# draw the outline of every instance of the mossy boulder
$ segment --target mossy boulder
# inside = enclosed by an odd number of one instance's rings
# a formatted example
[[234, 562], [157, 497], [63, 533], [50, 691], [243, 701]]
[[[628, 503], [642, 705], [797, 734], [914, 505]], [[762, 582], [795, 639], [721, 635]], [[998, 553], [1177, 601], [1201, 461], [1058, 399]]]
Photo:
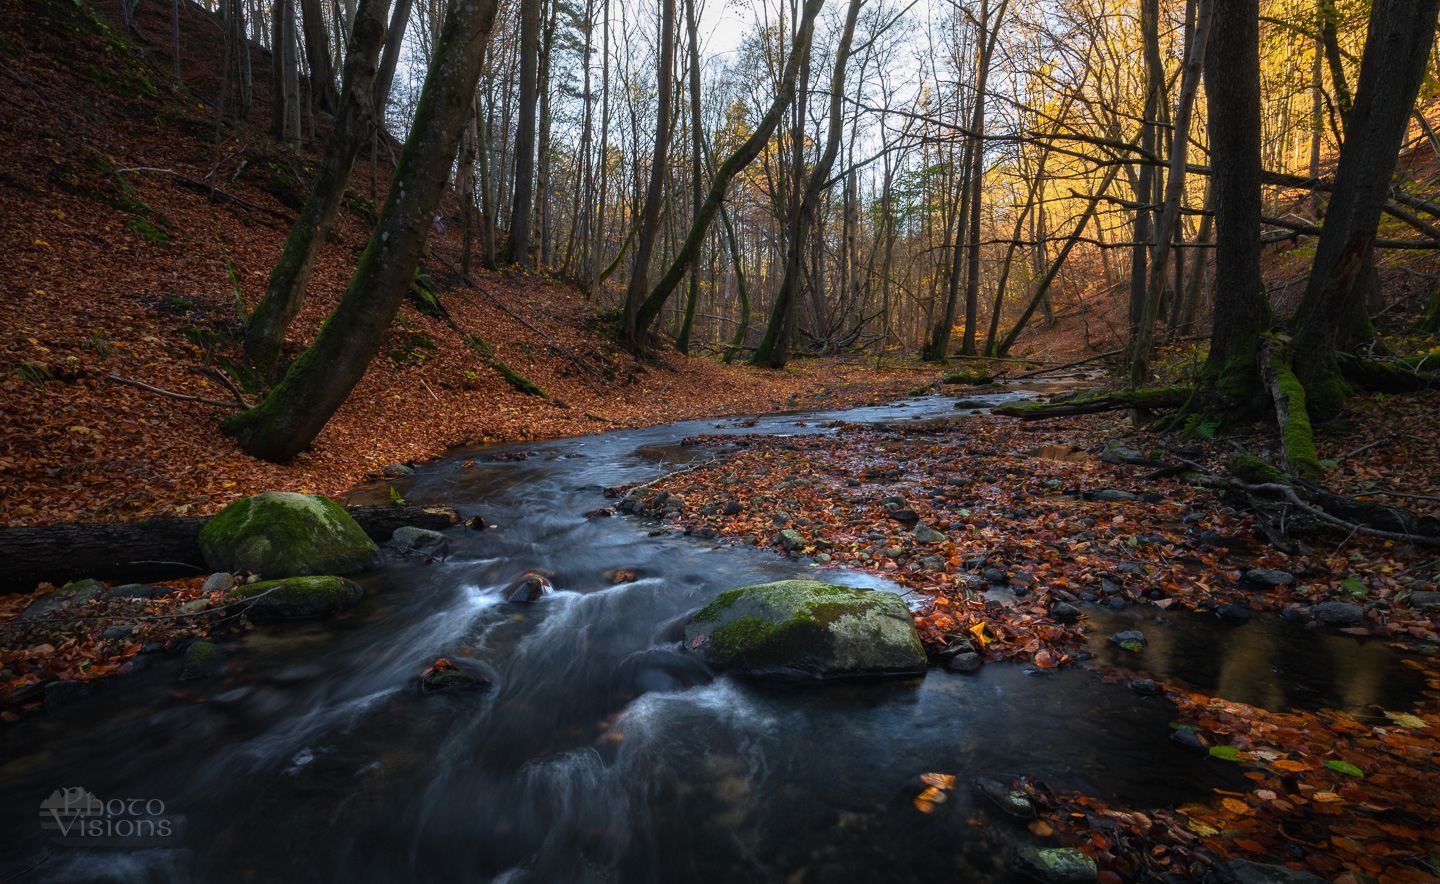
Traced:
[[832, 585], [816, 581], [790, 580], [726, 591], [691, 617], [684, 631], [685, 647], [702, 655], [708, 664], [720, 669], [747, 674], [784, 674], [830, 677], [916, 674], [926, 670], [926, 656], [906, 603], [897, 594]]
[[224, 669], [223, 653], [217, 645], [208, 641], [197, 641], [190, 645], [185, 654], [181, 679], [186, 680], [204, 678], [216, 675]]
[[365, 593], [361, 587], [348, 579], [332, 576], [300, 577], [258, 582], [240, 586], [226, 593], [224, 600], [227, 604], [253, 599], [252, 604], [236, 607], [253, 621], [260, 622], [309, 618], [327, 615], [352, 607]]
[[207, 563], [213, 570], [233, 572], [250, 571], [268, 579], [324, 574], [346, 574], [368, 566], [378, 554], [376, 546], [343, 507], [323, 496], [284, 492], [267, 492], [235, 502], [223, 509], [200, 532], [200, 546]]

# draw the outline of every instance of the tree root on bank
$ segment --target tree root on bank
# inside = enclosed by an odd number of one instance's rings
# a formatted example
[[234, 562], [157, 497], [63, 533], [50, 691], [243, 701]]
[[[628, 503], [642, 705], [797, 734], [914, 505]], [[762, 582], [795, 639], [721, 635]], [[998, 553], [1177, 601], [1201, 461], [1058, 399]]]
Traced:
[[1056, 403], [1029, 405], [1015, 405], [992, 408], [990, 413], [1028, 420], [1037, 420], [1057, 417], [1088, 414], [1127, 409], [1146, 409], [1179, 408], [1187, 402], [1191, 394], [1191, 389], [1188, 385], [1147, 390], [1125, 390]]

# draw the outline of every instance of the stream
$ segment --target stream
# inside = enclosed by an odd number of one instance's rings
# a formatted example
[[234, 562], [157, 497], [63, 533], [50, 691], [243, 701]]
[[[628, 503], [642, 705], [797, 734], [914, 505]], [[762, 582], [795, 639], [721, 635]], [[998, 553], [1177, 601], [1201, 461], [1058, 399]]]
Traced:
[[[659, 526], [631, 517], [585, 519], [582, 514], [609, 505], [602, 488], [650, 480], [708, 452], [676, 446], [686, 436], [716, 432], [821, 433], [820, 421], [892, 422], [957, 414], [950, 398], [932, 396], [838, 412], [762, 416], [742, 430], [735, 419], [699, 421], [521, 445], [454, 451], [394, 485], [413, 504], [448, 504], [495, 527], [481, 532], [453, 529], [456, 551], [442, 564], [395, 559], [356, 578], [368, 591], [359, 607], [337, 619], [269, 626], [221, 640], [231, 667], [225, 678], [179, 682], [180, 658], [156, 655], [142, 671], [103, 683], [92, 697], [0, 730], [0, 881], [39, 863], [24, 882], [341, 881], [351, 882], [1010, 881], [1009, 846], [1034, 836], [990, 807], [968, 784], [973, 777], [1020, 774], [1138, 806], [1173, 805], [1244, 787], [1239, 769], [1169, 740], [1175, 708], [1163, 698], [1143, 697], [1088, 670], [1036, 671], [1014, 664], [989, 664], [970, 676], [934, 669], [922, 678], [816, 683], [757, 682], [715, 675], [678, 646], [686, 616], [729, 588], [800, 576], [875, 588], [895, 588], [875, 575], [816, 566], [766, 550], [651, 532]], [[1401, 708], [1414, 685], [1383, 643], [1311, 631], [1264, 616], [1244, 625], [1139, 607], [1114, 613], [1089, 606], [1099, 660], [1267, 707]], [[144, 833], [95, 847], [58, 845], [40, 804], [66, 788], [147, 810]], [[483, 693], [423, 694], [415, 676], [441, 656], [488, 676], [494, 684]], [[961, 782], [950, 800], [926, 815], [911, 805], [925, 772], [956, 774]], [[550, 574], [557, 592], [529, 605], [504, 601], [503, 590], [531, 569]], [[1104, 646], [1108, 632], [1139, 626], [1151, 640], [1140, 655]], [[489, 461], [487, 454], [524, 451], [526, 460]], [[635, 581], [613, 584], [617, 569], [634, 571]]]

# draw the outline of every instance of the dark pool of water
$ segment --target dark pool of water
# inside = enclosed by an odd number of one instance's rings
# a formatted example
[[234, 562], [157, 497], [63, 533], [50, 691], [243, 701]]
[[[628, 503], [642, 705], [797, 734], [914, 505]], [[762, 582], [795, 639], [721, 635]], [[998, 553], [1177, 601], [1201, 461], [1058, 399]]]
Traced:
[[[1081, 670], [1036, 675], [1017, 665], [993, 664], [970, 676], [934, 671], [922, 678], [821, 684], [763, 683], [713, 675], [675, 644], [684, 617], [725, 589], [817, 571], [767, 551], [647, 534], [651, 526], [630, 518], [584, 519], [583, 513], [605, 505], [601, 487], [651, 479], [685, 454], [666, 447], [715, 423], [691, 423], [522, 446], [536, 454], [521, 462], [487, 462], [472, 450], [424, 467], [401, 490], [414, 503], [449, 503], [498, 527], [478, 533], [455, 529], [456, 553], [442, 565], [396, 561], [359, 578], [369, 593], [357, 610], [338, 620], [263, 628], [226, 642], [231, 671], [221, 679], [179, 683], [175, 657], [106, 684], [89, 700], [27, 719], [0, 734], [0, 880], [44, 860], [24, 881], [315, 881], [559, 882], [582, 881], [1009, 881], [1008, 845], [1031, 835], [972, 799], [970, 778], [1022, 774], [1142, 806], [1180, 803], [1238, 785], [1236, 768], [1206, 760], [1168, 739], [1174, 708]], [[1142, 655], [1122, 659], [1262, 706], [1306, 701], [1317, 693], [1360, 705], [1403, 689], [1389, 648], [1344, 637], [1314, 638], [1276, 620], [1208, 634], [1172, 620], [1140, 623], [1095, 611], [1120, 625], [1142, 625], [1152, 644]], [[83, 788], [103, 800], [161, 801], [171, 836], [163, 845], [57, 846], [41, 825], [40, 803], [67, 786]], [[837, 415], [764, 418], [750, 432], [813, 432], [828, 417], [886, 422], [954, 410], [943, 396]], [[441, 656], [489, 676], [493, 687], [476, 695], [422, 695], [414, 677]], [[549, 572], [558, 592], [529, 606], [502, 601], [502, 589], [529, 569]], [[934, 814], [913, 807], [925, 772], [956, 774], [963, 785]], [[826, 579], [875, 587], [876, 577], [827, 570]], [[613, 585], [615, 569], [633, 570], [638, 580]], [[1328, 669], [1314, 655], [1336, 655]]]

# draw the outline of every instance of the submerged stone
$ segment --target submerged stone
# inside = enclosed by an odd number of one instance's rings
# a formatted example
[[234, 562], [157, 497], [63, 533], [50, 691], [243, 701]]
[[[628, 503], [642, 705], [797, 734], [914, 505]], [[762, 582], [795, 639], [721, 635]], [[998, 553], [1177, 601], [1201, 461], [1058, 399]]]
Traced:
[[206, 524], [200, 535], [200, 547], [209, 566], [219, 571], [249, 571], [270, 579], [309, 575], [350, 573], [371, 564], [378, 550], [374, 544], [344, 508], [325, 497], [287, 492], [266, 492], [230, 504]]
[[1012, 852], [1012, 861], [1016, 869], [1047, 884], [1087, 884], [1097, 879], [1098, 871], [1094, 860], [1075, 848], [1039, 848], [1026, 844], [1017, 844]]
[[327, 615], [353, 607], [365, 593], [360, 586], [345, 578], [333, 576], [315, 577], [301, 577], [259, 582], [242, 586], [228, 592], [223, 598], [226, 604], [254, 599], [250, 605], [235, 608], [256, 622], [310, 618]]
[[907, 605], [898, 595], [806, 580], [790, 580], [727, 591], [691, 617], [684, 630], [685, 647], [700, 653], [710, 666], [750, 674], [801, 674], [822, 677], [915, 674], [926, 670], [926, 656]]
[[997, 780], [986, 778], [977, 778], [974, 782], [975, 789], [983, 795], [1008, 815], [1016, 819], [1029, 819], [1035, 816], [1034, 806], [1027, 796], [1020, 792], [1013, 790], [1007, 785]]
[[440, 532], [411, 526], [402, 526], [394, 531], [391, 538], [385, 545], [403, 553], [415, 553], [427, 557], [442, 558], [450, 553], [451, 547], [451, 540]]
[[223, 668], [223, 654], [218, 646], [208, 641], [197, 641], [190, 645], [185, 654], [181, 679], [188, 680], [209, 677], [219, 673]]
[[1224, 864], [1240, 884], [1321, 884], [1326, 880], [1316, 875], [1277, 864], [1259, 863], [1242, 859], [1234, 859]]

